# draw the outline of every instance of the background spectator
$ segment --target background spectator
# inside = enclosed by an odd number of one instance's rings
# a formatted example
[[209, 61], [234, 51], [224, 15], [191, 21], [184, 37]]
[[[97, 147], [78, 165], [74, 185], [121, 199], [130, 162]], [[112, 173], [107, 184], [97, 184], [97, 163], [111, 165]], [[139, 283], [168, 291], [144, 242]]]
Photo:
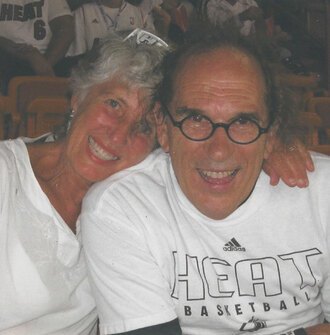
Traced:
[[44, 0], [40, 1], [24, 0], [16, 0], [12, 1], [4, 0], [0, 0], [0, 47], [1, 51], [0, 60], [0, 69], [3, 82], [3, 90], [6, 91], [7, 84], [11, 77], [18, 75], [45, 75], [52, 76], [57, 74], [56, 64], [60, 72], [59, 62], [64, 57], [74, 36], [73, 18], [69, 6], [65, 0]]
[[223, 25], [232, 24], [237, 27], [242, 35], [247, 36], [256, 33], [256, 29], [259, 22], [263, 23], [263, 13], [256, 2], [253, 0], [203, 0], [202, 3], [202, 8], [203, 14], [212, 24], [217, 25]]
[[[146, 0], [138, 1], [112, 0], [95, 0], [89, 3], [86, 3], [77, 8], [73, 13], [75, 22], [75, 39], [66, 56], [78, 56], [83, 54], [92, 49], [93, 45], [99, 40], [107, 36], [110, 32], [129, 31], [139, 28], [148, 30], [150, 32], [155, 33], [154, 19], [152, 13], [153, 7], [157, 6], [161, 4], [161, 0]], [[166, 15], [162, 9], [158, 14], [160, 17]], [[168, 29], [162, 29], [163, 32]]]

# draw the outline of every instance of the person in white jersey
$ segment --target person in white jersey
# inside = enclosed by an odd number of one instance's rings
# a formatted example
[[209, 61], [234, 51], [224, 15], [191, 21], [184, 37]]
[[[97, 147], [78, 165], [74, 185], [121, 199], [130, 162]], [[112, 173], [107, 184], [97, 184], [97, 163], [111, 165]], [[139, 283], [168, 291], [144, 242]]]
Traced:
[[137, 28], [143, 29], [156, 34], [152, 12], [154, 6], [158, 5], [163, 1], [159, 0], [150, 1], [144, 0], [138, 5], [132, 4], [128, 1], [124, 0], [93, 0], [92, 2], [84, 4], [79, 7], [73, 12], [75, 23], [75, 38], [70, 47], [67, 53], [67, 57], [72, 57], [82, 55], [91, 50], [94, 44], [112, 32], [132, 31]]
[[215, 25], [224, 25], [230, 22], [234, 24], [239, 30], [242, 35], [247, 36], [255, 34], [261, 23], [263, 27], [263, 11], [259, 7], [255, 0], [201, 0], [201, 6], [203, 13], [210, 22]]
[[0, 0], [0, 49], [1, 53], [0, 57], [1, 61], [0, 71], [3, 79], [7, 81], [14, 75], [43, 75], [54, 76], [54, 68], [64, 57], [74, 37], [74, 23], [70, 8], [65, 0], [41, 0], [37, 1], [29, 0]]
[[268, 176], [262, 171], [262, 164], [272, 150], [274, 138], [285, 135], [288, 110], [282, 99], [284, 93], [275, 88], [262, 58], [247, 43], [222, 36], [217, 30], [207, 31], [192, 32], [192, 38], [167, 57], [163, 65], [164, 78], [159, 89], [161, 112], [158, 116], [158, 139], [163, 150], [156, 151], [141, 163], [93, 186], [85, 197], [81, 216], [82, 234], [88, 269], [100, 319], [100, 334], [153, 335], [230, 335], [247, 334], [326, 335], [330, 332], [330, 281], [330, 156], [312, 153], [316, 171], [309, 175], [309, 188], [291, 188], [281, 182], [275, 187], [270, 185]]

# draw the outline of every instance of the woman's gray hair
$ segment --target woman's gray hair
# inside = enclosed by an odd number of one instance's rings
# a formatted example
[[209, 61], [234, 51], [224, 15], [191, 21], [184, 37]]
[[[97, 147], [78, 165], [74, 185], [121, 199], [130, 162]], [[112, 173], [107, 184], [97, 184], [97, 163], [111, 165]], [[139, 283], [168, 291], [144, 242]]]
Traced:
[[79, 101], [83, 100], [93, 86], [112, 79], [116, 79], [133, 87], [142, 88], [146, 89], [151, 98], [154, 98], [155, 89], [162, 79], [162, 73], [160, 68], [160, 64], [167, 50], [166, 48], [154, 45], [138, 44], [135, 38], [123, 39], [127, 34], [110, 33], [107, 38], [101, 39], [98, 44], [79, 64], [72, 72], [71, 77], [71, 87], [73, 95], [77, 97]]

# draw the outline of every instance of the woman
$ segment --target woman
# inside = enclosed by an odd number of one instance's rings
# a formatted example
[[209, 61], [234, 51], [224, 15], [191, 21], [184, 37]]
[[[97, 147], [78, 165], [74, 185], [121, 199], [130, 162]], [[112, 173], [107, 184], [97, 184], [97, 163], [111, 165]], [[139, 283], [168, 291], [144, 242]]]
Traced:
[[[74, 113], [70, 128], [64, 138], [50, 143], [26, 143], [21, 139], [0, 142], [0, 334], [69, 334], [92, 334], [96, 332], [97, 317], [94, 303], [87, 280], [84, 260], [79, 237], [79, 227], [76, 223], [84, 196], [92, 184], [143, 160], [155, 145], [155, 133], [148, 121], [148, 112], [153, 110], [155, 103], [153, 99], [154, 88], [162, 78], [158, 65], [167, 49], [158, 45], [138, 44], [138, 40], [147, 41], [140, 33], [124, 41], [118, 36], [112, 36], [102, 42], [96, 52], [73, 72], [72, 79], [73, 94], [71, 104]], [[305, 174], [305, 165], [296, 163], [293, 170], [282, 164], [277, 170], [288, 179], [300, 166]]]
[[69, 130], [65, 138], [51, 143], [24, 143], [22, 139], [4, 141], [0, 145], [0, 243], [0, 334], [90, 334], [96, 330], [96, 314], [93, 300], [88, 285], [76, 221], [80, 211], [82, 198], [93, 183], [103, 179], [116, 172], [139, 162], [152, 150], [155, 144], [155, 134], [148, 122], [146, 112], [153, 108], [153, 89], [161, 78], [158, 65], [165, 51], [164, 47], [136, 44], [135, 37], [124, 42], [119, 36], [113, 36], [105, 41], [91, 58], [74, 71], [72, 77], [73, 94], [71, 104], [74, 116]]

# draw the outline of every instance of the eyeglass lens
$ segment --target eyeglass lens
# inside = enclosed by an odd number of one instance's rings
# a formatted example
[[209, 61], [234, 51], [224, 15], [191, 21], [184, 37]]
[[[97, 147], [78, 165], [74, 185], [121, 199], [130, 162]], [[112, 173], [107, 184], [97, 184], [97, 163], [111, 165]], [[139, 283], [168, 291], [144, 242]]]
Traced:
[[199, 141], [205, 140], [211, 137], [217, 128], [221, 127], [225, 129], [227, 135], [233, 142], [243, 144], [247, 144], [252, 142], [256, 140], [266, 129], [260, 127], [254, 120], [248, 118], [240, 117], [227, 124], [223, 123], [214, 123], [208, 118], [202, 115], [198, 114], [199, 115], [189, 115], [185, 118], [179, 122], [176, 122], [176, 124], [181, 130], [184, 135], [190, 139], [194, 140]]

